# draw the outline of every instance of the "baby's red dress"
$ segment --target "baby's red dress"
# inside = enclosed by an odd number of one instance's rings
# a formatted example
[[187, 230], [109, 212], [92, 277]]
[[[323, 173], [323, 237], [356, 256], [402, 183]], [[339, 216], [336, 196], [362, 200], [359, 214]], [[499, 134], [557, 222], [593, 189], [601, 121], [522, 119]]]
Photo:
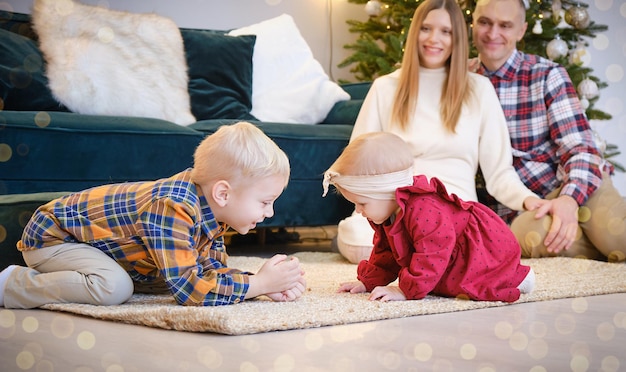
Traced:
[[429, 182], [425, 176], [414, 176], [414, 185], [397, 189], [395, 197], [401, 209], [393, 222], [377, 225], [370, 222], [375, 231], [374, 246], [369, 260], [362, 260], [358, 266], [358, 278], [370, 292], [375, 286], [385, 286], [398, 278], [400, 288], [408, 299], [420, 299], [429, 294], [478, 300], [514, 302], [520, 298], [519, 285], [530, 271], [530, 267], [520, 264], [521, 250], [516, 238], [502, 219], [489, 208], [479, 203], [462, 201], [455, 194], [449, 195], [441, 181], [433, 177]]

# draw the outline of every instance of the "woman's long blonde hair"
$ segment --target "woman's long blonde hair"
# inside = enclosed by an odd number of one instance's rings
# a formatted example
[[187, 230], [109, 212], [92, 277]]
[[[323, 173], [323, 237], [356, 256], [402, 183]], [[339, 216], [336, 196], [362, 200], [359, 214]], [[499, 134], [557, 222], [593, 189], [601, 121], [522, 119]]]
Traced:
[[418, 43], [422, 25], [428, 13], [433, 10], [440, 9], [445, 9], [450, 16], [452, 28], [452, 50], [451, 55], [446, 64], [447, 76], [440, 100], [440, 112], [445, 128], [454, 133], [463, 105], [468, 102], [472, 89], [469, 84], [468, 67], [469, 47], [468, 43], [466, 25], [461, 9], [455, 0], [426, 0], [417, 7], [412, 20], [406, 42], [405, 52], [403, 56], [399, 82], [392, 112], [392, 122], [399, 124], [400, 128], [405, 129], [409, 122], [411, 116], [414, 112], [418, 98], [420, 63]]

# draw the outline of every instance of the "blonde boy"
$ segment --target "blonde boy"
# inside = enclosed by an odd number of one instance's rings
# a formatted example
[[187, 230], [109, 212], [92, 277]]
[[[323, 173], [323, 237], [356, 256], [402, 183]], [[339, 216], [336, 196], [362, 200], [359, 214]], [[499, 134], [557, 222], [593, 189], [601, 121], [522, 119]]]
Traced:
[[244, 235], [258, 223], [273, 215], [273, 204], [287, 185], [290, 172], [288, 159], [273, 141], [251, 123], [241, 122], [230, 126], [224, 126], [204, 140], [196, 149], [193, 168], [161, 180], [99, 186], [54, 200], [41, 207], [34, 213], [17, 245], [28, 267], [11, 266], [0, 273], [0, 304], [7, 308], [33, 308], [49, 303], [73, 302], [100, 305], [114, 305], [127, 301], [134, 292], [145, 288], [166, 287], [178, 303], [184, 305], [206, 306], [231, 304], [265, 294], [275, 301], [293, 301], [300, 297], [305, 289], [305, 280], [298, 260], [279, 255], [270, 258], [255, 275], [228, 267], [223, 235], [229, 227]]

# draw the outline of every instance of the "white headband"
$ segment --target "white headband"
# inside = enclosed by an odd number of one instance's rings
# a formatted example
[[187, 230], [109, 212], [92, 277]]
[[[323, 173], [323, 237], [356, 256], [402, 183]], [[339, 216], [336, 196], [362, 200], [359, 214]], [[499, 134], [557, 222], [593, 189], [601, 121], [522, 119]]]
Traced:
[[413, 169], [411, 167], [404, 170], [395, 172], [377, 175], [345, 176], [333, 171], [329, 170], [324, 174], [323, 187], [324, 191], [322, 196], [325, 197], [328, 191], [330, 184], [341, 187], [351, 193], [369, 198], [381, 200], [395, 200], [395, 192], [397, 188], [413, 185]]

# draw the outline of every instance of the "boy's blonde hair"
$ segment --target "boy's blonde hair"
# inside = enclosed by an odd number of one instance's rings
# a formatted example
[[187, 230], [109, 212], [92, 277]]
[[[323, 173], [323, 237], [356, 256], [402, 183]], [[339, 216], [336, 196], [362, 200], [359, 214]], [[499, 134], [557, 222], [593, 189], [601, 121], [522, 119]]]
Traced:
[[402, 139], [397, 135], [387, 132], [369, 132], [361, 135], [351, 141], [328, 170], [347, 176], [355, 176], [378, 175], [391, 173], [401, 171], [412, 167], [414, 160], [410, 146]]
[[257, 127], [249, 122], [239, 122], [235, 124], [222, 126], [214, 133], [205, 138], [196, 149], [194, 155], [194, 164], [191, 175], [194, 182], [201, 185], [206, 185], [212, 181], [223, 180], [235, 184], [239, 181], [247, 182], [251, 180], [263, 178], [276, 175], [284, 177], [286, 188], [290, 174], [290, 166], [288, 158], [278, 145]]

